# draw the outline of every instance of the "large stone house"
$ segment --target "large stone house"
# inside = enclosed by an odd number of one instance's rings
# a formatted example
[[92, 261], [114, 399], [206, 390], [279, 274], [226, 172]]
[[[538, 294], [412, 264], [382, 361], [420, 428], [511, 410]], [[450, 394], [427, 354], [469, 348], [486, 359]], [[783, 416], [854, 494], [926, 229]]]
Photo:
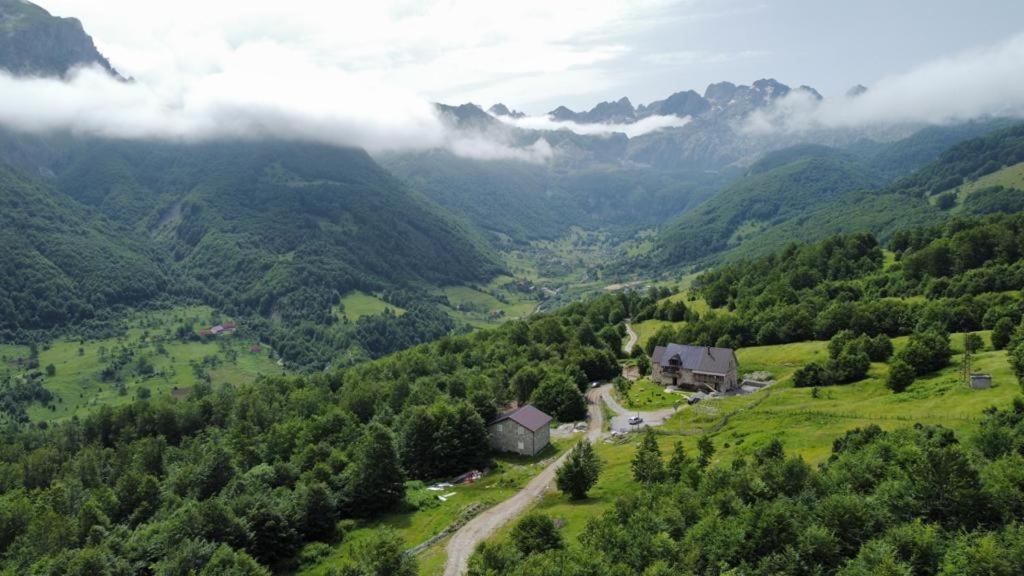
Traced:
[[651, 379], [655, 382], [668, 386], [674, 386], [701, 391], [727, 392], [738, 387], [738, 363], [733, 349], [725, 348], [671, 344], [656, 347], [651, 358]]
[[550, 437], [549, 424], [553, 418], [531, 405], [527, 405], [517, 409], [501, 414], [489, 424], [489, 429], [492, 448], [500, 451], [517, 453], [530, 456], [537, 454], [549, 444]]

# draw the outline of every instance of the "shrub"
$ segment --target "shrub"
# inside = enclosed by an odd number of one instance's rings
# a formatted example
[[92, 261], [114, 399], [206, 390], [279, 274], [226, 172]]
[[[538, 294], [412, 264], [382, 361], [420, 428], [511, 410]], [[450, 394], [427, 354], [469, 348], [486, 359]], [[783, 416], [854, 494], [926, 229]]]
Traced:
[[794, 385], [797, 387], [812, 387], [827, 386], [832, 384], [832, 377], [828, 370], [819, 363], [812, 362], [797, 370], [794, 376]]
[[562, 548], [564, 544], [561, 536], [550, 517], [537, 513], [531, 513], [522, 518], [513, 529], [511, 535], [516, 547], [524, 556], [549, 550]]
[[885, 362], [889, 360], [893, 352], [893, 345], [891, 340], [886, 334], [879, 334], [874, 337], [869, 339], [867, 347], [867, 351], [871, 361], [878, 362]]
[[891, 390], [898, 393], [904, 391], [914, 381], [916, 374], [915, 369], [907, 363], [899, 359], [895, 359], [890, 365], [890, 372], [886, 384]]
[[907, 345], [899, 354], [899, 359], [913, 367], [917, 375], [923, 375], [940, 369], [948, 365], [951, 354], [948, 335], [933, 329], [912, 334]]
[[965, 336], [965, 349], [967, 352], [974, 353], [984, 348], [984, 342], [981, 336], [975, 333], [970, 333]]
[[1012, 320], [1007, 317], [1002, 317], [993, 325], [991, 337], [992, 345], [993, 349], [998, 350], [1005, 349], [1012, 337], [1015, 326]]

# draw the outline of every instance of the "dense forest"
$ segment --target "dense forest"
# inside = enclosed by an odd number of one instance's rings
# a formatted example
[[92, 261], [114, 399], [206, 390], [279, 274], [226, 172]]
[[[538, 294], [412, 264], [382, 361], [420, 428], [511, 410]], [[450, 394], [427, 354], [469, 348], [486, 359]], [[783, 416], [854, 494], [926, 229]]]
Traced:
[[[403, 186], [362, 151], [293, 143], [226, 142], [192, 146], [154, 143], [138, 144], [57, 136], [35, 137], [5, 133], [0, 138], [3, 161], [18, 167], [0, 170], [0, 220], [4, 236], [0, 280], [0, 340], [35, 342], [68, 330], [87, 337], [97, 329], [92, 324], [112, 321], [127, 308], [200, 301], [241, 319], [250, 332], [281, 350], [282, 357], [297, 369], [313, 369], [381, 355], [448, 334], [456, 327], [429, 293], [429, 287], [487, 280], [500, 270], [496, 257], [468, 226]], [[391, 304], [411, 311], [400, 317], [375, 316], [350, 325], [331, 312], [344, 294], [356, 290], [386, 294]]]
[[[590, 381], [616, 376], [623, 320], [632, 307], [654, 302], [646, 297], [621, 295], [572, 305], [557, 313], [509, 323], [497, 329], [446, 338], [346, 370], [301, 377], [270, 377], [246, 388], [199, 386], [184, 400], [150, 398], [116, 408], [104, 407], [87, 417], [52, 426], [7, 426], [0, 438], [0, 573], [100, 575], [105, 574], [265, 574], [268, 568], [292, 566], [305, 543], [334, 543], [343, 537], [349, 520], [422, 505], [420, 481], [447, 477], [490, 460], [485, 423], [510, 401], [531, 401], [566, 422], [586, 415], [582, 391]], [[366, 566], [352, 566], [355, 575]]]
[[[947, 127], [932, 127], [891, 143], [860, 142], [842, 149], [816, 145], [799, 145], [765, 154], [742, 176], [701, 205], [667, 223], [656, 238], [653, 251], [644, 258], [643, 266], [652, 270], [675, 265], [711, 262], [739, 257], [762, 256], [781, 249], [794, 239], [815, 240], [838, 232], [872, 232], [884, 238], [901, 229], [941, 222], [954, 204], [930, 203], [927, 197], [1006, 166], [1018, 163], [1020, 126], [1005, 120], [991, 120]], [[966, 207], [967, 214], [989, 213], [1014, 205], [1014, 200], [1003, 197], [984, 201], [978, 207]]]

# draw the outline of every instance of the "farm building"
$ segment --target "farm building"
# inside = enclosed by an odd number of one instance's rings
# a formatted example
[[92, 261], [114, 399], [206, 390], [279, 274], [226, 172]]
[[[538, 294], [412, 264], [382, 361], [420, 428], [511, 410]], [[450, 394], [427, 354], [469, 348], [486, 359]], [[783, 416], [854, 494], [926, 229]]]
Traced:
[[499, 451], [510, 452], [531, 456], [537, 454], [549, 444], [550, 437], [549, 424], [553, 418], [531, 405], [526, 405], [515, 410], [504, 413], [500, 415], [490, 423], [489, 429], [492, 448]]
[[991, 387], [992, 383], [992, 376], [989, 374], [974, 373], [970, 375], [969, 385], [973, 389], [986, 389]]
[[683, 345], [670, 343], [666, 346], [657, 346], [653, 352], [651, 359], [652, 372], [651, 379], [663, 385], [724, 393], [738, 388], [738, 363], [734, 350], [727, 348]]

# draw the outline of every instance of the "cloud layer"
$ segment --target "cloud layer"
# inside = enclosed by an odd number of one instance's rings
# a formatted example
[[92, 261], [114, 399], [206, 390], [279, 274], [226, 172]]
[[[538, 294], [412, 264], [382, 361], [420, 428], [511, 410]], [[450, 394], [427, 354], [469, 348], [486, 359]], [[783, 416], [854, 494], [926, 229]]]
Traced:
[[557, 121], [548, 116], [528, 116], [519, 118], [499, 117], [501, 121], [520, 128], [534, 130], [568, 130], [580, 135], [606, 135], [614, 133], [622, 133], [631, 138], [666, 128], [675, 128], [684, 126], [692, 120], [688, 117], [683, 118], [675, 116], [650, 116], [633, 123], [625, 124], [599, 123], [584, 124], [568, 121]]
[[833, 98], [818, 102], [801, 92], [794, 92], [771, 107], [750, 116], [745, 127], [752, 132], [791, 131], [836, 128], [859, 128], [902, 123], [925, 124], [944, 124], [987, 116], [1024, 117], [1024, 34], [999, 44], [966, 52], [927, 63], [902, 74], [883, 78], [862, 95], [852, 98]]

